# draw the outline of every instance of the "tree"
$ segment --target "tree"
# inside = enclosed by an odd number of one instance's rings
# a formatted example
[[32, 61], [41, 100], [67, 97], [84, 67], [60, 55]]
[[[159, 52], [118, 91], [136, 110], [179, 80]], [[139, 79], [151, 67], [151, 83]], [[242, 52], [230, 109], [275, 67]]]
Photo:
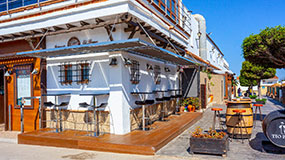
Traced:
[[242, 46], [243, 51], [243, 55], [246, 60], [258, 65], [261, 65], [266, 67], [279, 68], [285, 68], [285, 27], [280, 25], [273, 28], [267, 28], [263, 30], [258, 34], [254, 35], [253, 34], [248, 37], [244, 39]]
[[242, 64], [242, 68], [240, 72], [240, 82], [241, 86], [250, 86], [252, 89], [252, 86], [257, 85], [258, 85], [258, 90], [259, 98], [261, 98], [261, 91], [260, 84], [262, 79], [268, 79], [274, 77], [276, 73], [276, 69], [272, 68], [268, 68], [260, 65], [256, 65], [248, 61], [244, 61]]

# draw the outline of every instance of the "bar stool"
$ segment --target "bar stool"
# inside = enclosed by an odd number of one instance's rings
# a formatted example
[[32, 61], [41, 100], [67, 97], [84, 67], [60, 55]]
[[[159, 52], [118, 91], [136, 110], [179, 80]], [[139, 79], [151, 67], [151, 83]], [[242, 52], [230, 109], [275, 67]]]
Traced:
[[254, 121], [254, 128], [256, 124], [257, 112], [258, 109], [259, 111], [260, 118], [261, 122], [263, 119], [262, 118], [261, 107], [263, 107], [263, 104], [256, 104], [252, 105], [255, 106], [255, 110]]
[[142, 113], [143, 111], [142, 115], [143, 113], [142, 122], [142, 128], [145, 132], [145, 119], [146, 121], [145, 113], [145, 109], [144, 108], [146, 104], [145, 101], [135, 101], [135, 104], [139, 106], [142, 106], [143, 107], [142, 111], [143, 109]]
[[[46, 108], [50, 109], [51, 113], [50, 114], [50, 118], [49, 122], [50, 122], [50, 126], [52, 126], [51, 122], [52, 124], [52, 122], [56, 122], [57, 120], [56, 121], [56, 116], [55, 116], [53, 111], [52, 113], [52, 110], [54, 106], [55, 105], [51, 102], [44, 102], [43, 104], [45, 108]], [[47, 123], [47, 120], [46, 121]]]
[[[56, 108], [59, 113], [59, 119], [57, 117], [57, 121], [56, 124], [58, 123], [58, 119], [59, 121], [59, 126], [60, 124], [59, 129], [59, 131], [62, 132], [63, 131], [62, 126], [62, 110], [67, 109], [67, 107], [69, 103], [67, 102], [62, 102], [61, 104], [57, 105], [55, 105], [55, 110]], [[57, 126], [56, 131], [57, 133], [58, 131], [58, 125], [55, 126]]]
[[213, 108], [210, 110], [214, 111], [214, 117], [212, 127], [213, 130], [215, 130], [216, 120], [217, 115], [218, 117], [219, 125], [220, 129], [224, 129], [221, 127], [221, 120], [220, 111], [224, 111], [223, 110], [222, 108]]
[[91, 107], [91, 105], [86, 103], [87, 102], [82, 102], [84, 103], [79, 103], [79, 107], [82, 108], [86, 109], [83, 120], [85, 122], [82, 124], [86, 124], [86, 132], [88, 133], [89, 132], [88, 125], [89, 123], [90, 125], [90, 121], [88, 113], [88, 107]]
[[160, 121], [164, 121], [164, 117], [163, 119], [164, 115], [164, 111], [165, 112], [163, 109], [164, 107], [163, 106], [164, 104], [163, 103], [164, 99], [162, 98], [156, 98], [155, 100], [160, 103], [162, 103], [161, 109], [160, 113], [161, 112], [163, 116], [159, 118]]
[[[165, 116], [168, 116], [168, 109], [165, 102], [170, 101], [171, 99], [171, 97], [169, 97], [165, 96], [164, 98], [163, 96], [163, 100], [164, 102], [163, 102], [165, 105], [164, 110], [163, 114], [164, 112], [164, 117], [162, 118], [165, 118]], [[165, 110], [166, 108], [166, 112]], [[165, 113], [166, 113], [166, 114], [165, 115]]]
[[[243, 123], [245, 126], [245, 122], [242, 115], [241, 114], [246, 112], [246, 110], [242, 109], [234, 109], [233, 112], [237, 114], [235, 115], [238, 116], [238, 120], [236, 124], [233, 129], [233, 133], [232, 138], [234, 138], [235, 133], [235, 129], [237, 128], [239, 129], [242, 141], [242, 143], [244, 143], [243, 140], [243, 131], [242, 133], [243, 126], [240, 125], [240, 123]], [[245, 130], [248, 136], [248, 134], [247, 129], [245, 127]]]
[[[101, 113], [100, 115], [100, 110], [99, 113], [99, 117], [98, 117], [96, 115], [96, 113], [97, 109], [104, 108], [106, 108], [108, 104], [109, 103], [101, 103], [100, 105], [96, 106], [91, 106], [93, 109], [94, 123], [94, 136], [98, 136], [100, 135], [100, 131], [99, 127], [100, 123], [99, 125], [97, 122], [99, 120]], [[96, 118], [96, 117], [98, 118], [96, 119]]]
[[[153, 100], [147, 99], [149, 100], [145, 100], [145, 104], [149, 106], [154, 104], [155, 101]], [[144, 118], [147, 120], [147, 125], [150, 125], [152, 122], [150, 118], [150, 114], [149, 111], [147, 117]], [[148, 129], [150, 129], [149, 127]], [[147, 114], [147, 111], [146, 112]]]

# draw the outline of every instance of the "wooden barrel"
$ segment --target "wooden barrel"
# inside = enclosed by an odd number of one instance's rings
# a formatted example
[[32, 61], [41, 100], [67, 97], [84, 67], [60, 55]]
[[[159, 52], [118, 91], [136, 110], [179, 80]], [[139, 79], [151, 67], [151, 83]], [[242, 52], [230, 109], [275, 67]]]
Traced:
[[269, 140], [275, 145], [282, 148], [285, 148], [285, 110], [277, 110], [279, 111], [274, 111], [270, 113], [264, 118], [262, 126], [263, 130], [264, 133]]
[[[253, 114], [251, 105], [251, 101], [229, 101], [227, 102], [226, 121], [227, 131], [229, 136], [235, 138], [250, 138], [252, 133], [253, 121]], [[244, 121], [241, 120], [239, 123], [238, 119], [238, 115], [232, 111], [237, 109], [242, 109], [246, 111], [247, 112], [241, 113], [241, 117]]]

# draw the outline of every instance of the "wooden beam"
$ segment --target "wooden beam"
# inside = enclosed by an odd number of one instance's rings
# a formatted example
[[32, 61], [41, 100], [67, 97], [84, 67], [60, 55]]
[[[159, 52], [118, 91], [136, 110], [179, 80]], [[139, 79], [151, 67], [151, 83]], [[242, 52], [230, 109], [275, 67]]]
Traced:
[[60, 27], [54, 26], [53, 26], [54, 31], [64, 30], [65, 29]]
[[81, 26], [83, 26], [90, 25], [90, 24], [84, 21], [80, 21]]
[[23, 36], [27, 36], [32, 35], [30, 33], [22, 32], [18, 32]]
[[67, 24], [66, 25], [66, 26], [68, 30], [72, 28], [77, 27], [75, 25]]
[[108, 26], [105, 26], [106, 32], [107, 30], [107, 34], [109, 37], [110, 41], [113, 41], [114, 40], [112, 34], [111, 30], [111, 26], [110, 25], [106, 25]]
[[105, 22], [105, 21], [99, 18], [97, 18], [95, 19], [96, 25], [98, 25], [103, 22]]
[[129, 39], [133, 38], [136, 32], [140, 29], [139, 26], [135, 26], [137, 27], [134, 27], [128, 38]]

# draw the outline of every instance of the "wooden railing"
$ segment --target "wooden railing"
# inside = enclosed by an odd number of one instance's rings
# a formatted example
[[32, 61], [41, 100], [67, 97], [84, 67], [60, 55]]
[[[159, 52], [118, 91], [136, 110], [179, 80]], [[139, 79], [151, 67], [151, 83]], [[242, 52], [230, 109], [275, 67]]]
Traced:
[[69, 0], [3, 0], [1, 1], [0, 2], [0, 16], [5, 15], [6, 15], [32, 9], [50, 5], [53, 4], [66, 1], [71, 1]]

